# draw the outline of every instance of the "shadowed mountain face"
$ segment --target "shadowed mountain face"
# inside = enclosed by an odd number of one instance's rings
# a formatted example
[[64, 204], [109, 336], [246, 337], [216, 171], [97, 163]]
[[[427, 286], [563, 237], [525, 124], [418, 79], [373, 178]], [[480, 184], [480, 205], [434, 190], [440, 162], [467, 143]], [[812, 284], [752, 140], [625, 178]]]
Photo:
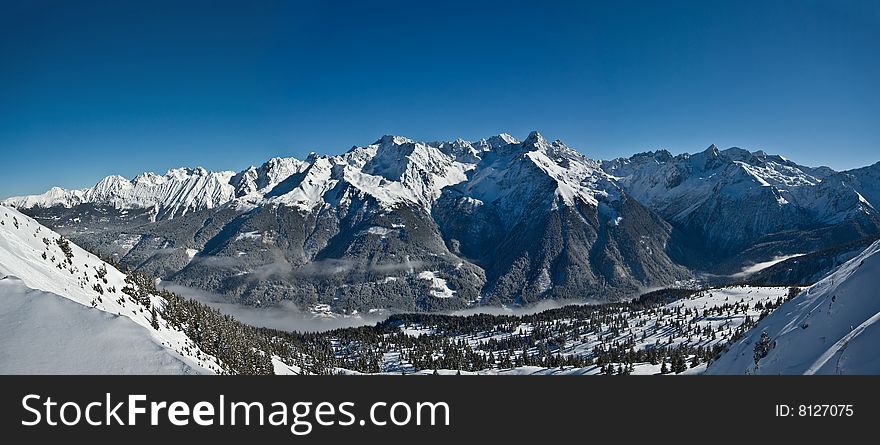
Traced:
[[800, 166], [780, 157], [734, 149], [721, 151], [713, 147], [700, 154], [674, 156], [662, 151], [598, 163], [557, 141], [549, 142], [534, 132], [521, 142], [505, 134], [478, 141], [420, 142], [390, 135], [332, 158], [311, 154], [307, 159], [277, 158], [243, 171], [214, 173], [198, 169], [175, 169], [163, 176], [144, 174], [131, 181], [118, 177], [107, 178], [91, 189], [67, 191], [56, 188], [42, 195], [5, 200], [94, 252], [118, 258], [122, 265], [166, 280], [227, 295], [248, 304], [265, 305], [288, 299], [303, 307], [326, 308], [348, 313], [380, 309], [413, 310], [447, 310], [482, 304], [525, 304], [543, 299], [611, 300], [634, 295], [644, 288], [675, 285], [702, 270], [725, 273], [779, 256], [806, 253], [876, 236], [880, 221], [869, 199], [877, 194], [876, 165], [848, 173]]

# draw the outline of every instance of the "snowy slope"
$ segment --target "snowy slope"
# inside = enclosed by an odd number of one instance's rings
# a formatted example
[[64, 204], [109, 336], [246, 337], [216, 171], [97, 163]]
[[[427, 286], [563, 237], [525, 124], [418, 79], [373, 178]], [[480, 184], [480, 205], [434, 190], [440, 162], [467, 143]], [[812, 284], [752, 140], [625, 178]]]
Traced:
[[[880, 240], [828, 276], [781, 306], [763, 320], [708, 367], [708, 374], [880, 374], [880, 356], [876, 353], [880, 341], [880, 302], [876, 290], [880, 281]], [[756, 356], [756, 347], [765, 331], [769, 338], [765, 343], [770, 348], [765, 357]]]
[[205, 372], [200, 368], [194, 368], [174, 352], [154, 342], [143, 328], [128, 318], [93, 309], [57, 295], [29, 288], [16, 278], [0, 278], [0, 374], [191, 374]]
[[880, 161], [872, 165], [848, 171], [844, 173], [851, 183], [853, 187], [871, 207], [875, 209], [880, 208]]
[[[216, 359], [200, 351], [183, 332], [169, 328], [159, 316], [159, 330], [154, 329], [151, 325], [151, 314], [120, 290], [127, 285], [124, 274], [76, 245], [69, 243], [70, 255], [67, 255], [59, 242], [60, 236], [15, 210], [4, 206], [0, 206], [0, 278], [5, 278], [2, 297], [6, 299], [37, 298], [47, 299], [46, 293], [67, 299], [93, 311], [99, 311], [127, 319], [133, 323], [110, 321], [111, 326], [95, 328], [95, 332], [106, 332], [110, 335], [119, 335], [123, 332], [136, 333], [173, 356], [178, 356], [188, 366], [201, 372], [214, 372], [222, 369]], [[6, 301], [3, 307], [11, 313], [30, 313], [29, 305], [47, 305], [55, 310], [60, 307], [58, 303], [18, 303]], [[130, 339], [119, 343], [120, 349], [127, 344], [144, 344], [140, 339]], [[157, 296], [151, 296], [152, 306], [162, 307], [164, 300]], [[79, 314], [71, 316], [94, 320], [96, 316]], [[23, 287], [41, 292], [30, 294]], [[80, 330], [77, 334], [82, 336], [86, 331]]]

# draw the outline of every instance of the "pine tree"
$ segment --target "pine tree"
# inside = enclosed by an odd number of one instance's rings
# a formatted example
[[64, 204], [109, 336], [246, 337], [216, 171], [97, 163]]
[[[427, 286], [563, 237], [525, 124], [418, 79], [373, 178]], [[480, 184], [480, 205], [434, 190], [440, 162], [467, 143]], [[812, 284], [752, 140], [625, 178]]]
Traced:
[[679, 373], [683, 372], [687, 369], [687, 365], [681, 352], [680, 351], [675, 353], [672, 357], [671, 362], [671, 368], [674, 373]]
[[755, 344], [754, 351], [754, 361], [757, 366], [760, 360], [768, 355], [771, 349], [775, 346], [775, 342], [772, 342], [767, 332], [763, 331], [758, 342]]
[[157, 313], [154, 307], [150, 309], [151, 315], [151, 319], [150, 323], [153, 328], [157, 330], [159, 330], [159, 325]]

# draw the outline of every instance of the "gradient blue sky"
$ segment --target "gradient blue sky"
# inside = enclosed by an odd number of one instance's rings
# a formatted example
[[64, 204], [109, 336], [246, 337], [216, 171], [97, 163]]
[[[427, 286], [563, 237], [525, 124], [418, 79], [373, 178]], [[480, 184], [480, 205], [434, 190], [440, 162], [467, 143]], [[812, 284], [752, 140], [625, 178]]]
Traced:
[[41, 192], [53, 185], [82, 188], [113, 172], [130, 178], [145, 170], [160, 172], [179, 165], [238, 170], [276, 156], [305, 156], [310, 150], [333, 155], [391, 133], [422, 140], [477, 139], [506, 131], [522, 139], [532, 128], [564, 141], [592, 158], [610, 158], [664, 147], [676, 153], [701, 151], [711, 143], [777, 152], [804, 164], [846, 169], [880, 160], [880, 1], [838, 1], [552, 2], [393, 2], [149, 1], [77, 2], [0, 0], [0, 196]]

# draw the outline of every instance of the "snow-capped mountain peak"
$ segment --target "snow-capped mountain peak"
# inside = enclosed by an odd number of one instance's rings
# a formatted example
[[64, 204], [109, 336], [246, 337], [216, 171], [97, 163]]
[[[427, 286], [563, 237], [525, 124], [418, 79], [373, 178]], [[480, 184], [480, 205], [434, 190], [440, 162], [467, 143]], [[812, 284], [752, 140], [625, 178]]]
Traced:
[[519, 144], [518, 140], [512, 136], [506, 133], [502, 133], [485, 139], [480, 140], [477, 145], [487, 150], [497, 149], [497, 148], [512, 144]]
[[151, 172], [143, 173], [130, 180], [118, 175], [107, 176], [90, 188], [81, 190], [65, 190], [54, 188], [42, 195], [9, 198], [2, 202], [6, 205], [22, 208], [63, 206], [70, 207], [75, 205], [89, 203], [112, 206], [118, 208], [155, 208], [157, 218], [172, 218], [177, 215], [204, 209], [217, 207], [231, 201], [235, 196], [235, 187], [230, 183], [235, 176], [235, 172], [210, 172], [201, 167], [171, 169], [161, 176]]
[[538, 131], [534, 130], [529, 133], [526, 139], [522, 143], [522, 145], [527, 146], [532, 146], [538, 148], [545, 145], [546, 141]]
[[[548, 142], [536, 132], [532, 132], [522, 144], [509, 135], [503, 134], [473, 143], [460, 139], [449, 142], [419, 142], [402, 136], [386, 135], [368, 146], [356, 146], [339, 156], [311, 156], [300, 164], [296, 173], [283, 181], [283, 185], [270, 191], [264, 189], [262, 197], [270, 202], [298, 207], [305, 211], [346, 201], [346, 194], [339, 195], [339, 190], [347, 190], [358, 195], [373, 197], [380, 205], [390, 208], [400, 205], [414, 205], [429, 211], [446, 188], [472, 181], [485, 182], [488, 177], [497, 177], [498, 170], [514, 169], [511, 174], [518, 174], [517, 162], [528, 161], [535, 173], [557, 183], [558, 195], [567, 203], [571, 203], [571, 197], [581, 194], [586, 202], [596, 204], [594, 190], [586, 190], [598, 180], [592, 176], [608, 179], [597, 163], [589, 160], [558, 141]], [[236, 184], [255, 183], [253, 170], [238, 174]], [[260, 196], [255, 194], [251, 204], [259, 204]], [[262, 190], [258, 186], [249, 185], [247, 191]], [[326, 196], [330, 190], [336, 190], [333, 196]], [[487, 174], [479, 173], [488, 168]], [[531, 180], [523, 176], [522, 181]]]
[[734, 147], [722, 150], [713, 145], [703, 151], [692, 155], [684, 154], [672, 156], [665, 152], [642, 153], [629, 158], [603, 162], [602, 169], [615, 177], [627, 192], [674, 224], [705, 238], [710, 246], [725, 251], [733, 251], [755, 243], [761, 237], [775, 232], [807, 229], [836, 224], [846, 220], [855, 220], [860, 227], [875, 226], [876, 212], [861, 202], [858, 187], [829, 169], [803, 166], [776, 155]]
[[310, 158], [305, 161], [301, 161], [292, 157], [275, 157], [267, 161], [258, 168], [252, 166], [233, 176], [230, 183], [236, 188], [236, 196], [240, 197], [248, 195], [257, 195], [261, 192], [265, 194], [269, 192], [286, 179], [292, 175], [298, 173], [310, 163]]
[[405, 144], [409, 144], [413, 142], [412, 140], [403, 136], [396, 135], [386, 134], [376, 141], [373, 145], [387, 146], [392, 145], [400, 146]]
[[56, 186], [51, 188], [46, 192], [42, 194], [16, 197], [9, 198], [3, 201], [4, 204], [22, 208], [63, 206], [66, 207], [71, 207], [81, 203], [86, 190], [66, 190]]
[[[612, 179], [594, 162], [557, 140], [549, 143], [538, 131], [533, 131], [521, 142], [505, 132], [474, 143], [460, 139], [447, 142], [419, 142], [399, 135], [384, 135], [374, 143], [363, 147], [357, 146], [338, 156], [311, 155], [303, 161], [293, 158], [272, 158], [259, 167], [250, 167], [239, 172], [210, 172], [201, 167], [169, 169], [163, 176], [145, 172], [131, 180], [115, 175], [104, 178], [93, 187], [82, 191], [54, 189], [44, 195], [10, 198], [5, 204], [24, 208], [62, 205], [66, 207], [87, 203], [125, 208], [154, 208], [157, 219], [171, 218], [188, 212], [219, 207], [236, 200], [251, 206], [268, 202], [298, 207], [305, 211], [346, 200], [345, 195], [326, 196], [341, 183], [355, 194], [375, 198], [381, 206], [415, 205], [429, 211], [444, 189], [476, 179], [495, 188], [501, 185], [488, 178], [506, 178], [502, 182], [511, 184], [537, 180], [536, 184], [524, 185], [540, 190], [544, 181], [551, 181], [553, 188], [546, 190], [571, 206], [576, 196], [595, 206], [599, 195], [607, 195]], [[491, 197], [487, 190], [480, 196]], [[531, 167], [519, 163], [526, 160]]]

